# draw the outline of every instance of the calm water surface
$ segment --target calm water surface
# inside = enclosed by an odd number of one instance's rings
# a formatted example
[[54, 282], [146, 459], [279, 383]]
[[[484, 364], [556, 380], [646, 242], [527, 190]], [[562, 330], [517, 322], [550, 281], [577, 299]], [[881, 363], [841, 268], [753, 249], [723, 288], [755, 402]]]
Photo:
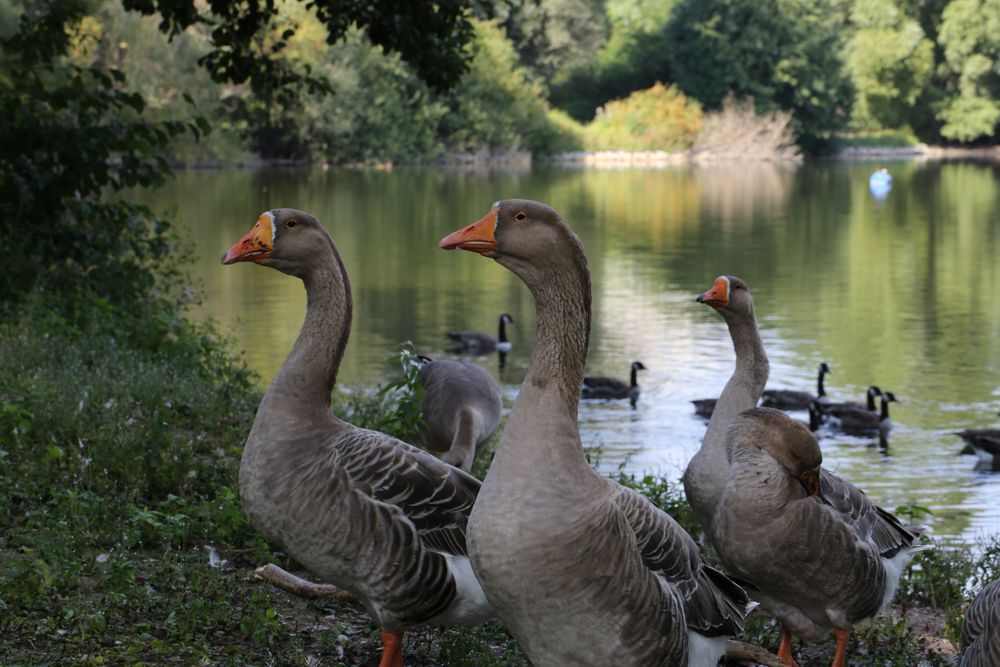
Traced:
[[495, 356], [478, 358], [503, 384], [509, 408], [528, 361], [534, 326], [533, 302], [527, 289], [505, 268], [471, 253], [440, 251], [435, 244], [444, 234], [480, 218], [496, 199], [519, 197], [543, 200], [555, 207], [580, 235], [588, 254], [594, 290], [594, 317], [588, 372], [626, 377], [630, 361], [639, 359], [650, 369], [640, 376], [643, 394], [636, 411], [623, 402], [583, 402], [580, 413], [583, 441], [603, 468], [679, 476], [698, 446], [707, 422], [695, 417], [689, 400], [717, 396], [732, 371], [734, 355], [722, 318], [694, 300], [720, 274], [739, 275], [750, 284], [771, 363], [771, 386], [815, 390], [815, 368], [824, 360], [833, 368], [826, 387], [833, 400], [859, 400], [869, 383], [893, 391], [902, 402], [891, 407], [896, 426], [886, 455], [863, 439], [825, 434], [821, 439], [826, 466], [853, 481], [887, 509], [913, 502], [933, 509], [936, 534], [968, 541], [1000, 531], [1000, 473], [977, 472], [952, 431], [1000, 423], [1000, 166], [985, 163], [889, 163], [895, 187], [883, 201], [874, 200], [867, 185], [874, 164], [743, 165], [685, 169], [583, 170], [547, 167], [524, 171], [449, 171], [417, 168], [380, 172], [306, 170], [187, 172], [147, 200], [175, 218], [194, 258], [193, 272], [205, 294], [194, 314], [212, 316], [233, 334], [264, 383], [270, 380], [292, 345], [304, 315], [304, 293], [300, 281], [250, 264], [222, 267], [218, 259], [269, 207], [290, 206], [314, 212], [327, 226], [340, 249], [352, 281], [355, 304], [352, 337], [339, 379], [344, 386], [372, 386], [398, 371], [386, 358], [406, 339], [429, 356], [448, 357], [445, 330], [495, 331], [499, 313], [508, 312], [517, 320], [509, 334], [515, 345], [502, 370]]

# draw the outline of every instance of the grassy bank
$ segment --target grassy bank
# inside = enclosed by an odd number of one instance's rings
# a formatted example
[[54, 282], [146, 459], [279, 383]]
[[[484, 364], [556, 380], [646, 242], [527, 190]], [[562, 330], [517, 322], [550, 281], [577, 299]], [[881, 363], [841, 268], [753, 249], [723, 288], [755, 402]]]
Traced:
[[[254, 578], [253, 568], [269, 561], [296, 572], [296, 565], [262, 541], [248, 524], [237, 497], [236, 476], [241, 448], [260, 397], [255, 379], [212, 331], [190, 327], [152, 349], [106, 333], [76, 330], [50, 315], [23, 316], [0, 327], [0, 609], [0, 652], [6, 665], [79, 664], [376, 665], [380, 647], [378, 630], [357, 603], [297, 599]], [[967, 582], [975, 587], [1000, 574], [1000, 541], [982, 546], [975, 561], [968, 550], [926, 552], [908, 572], [892, 615], [852, 639], [853, 664], [948, 664], [921, 638], [929, 622], [934, 633], [955, 641]], [[525, 660], [500, 624], [494, 623], [471, 629], [425, 629], [407, 636], [407, 665], [525, 665]], [[397, 431], [405, 426], [395, 390], [373, 401], [354, 391], [341, 407], [360, 421]], [[696, 530], [680, 488], [661, 477], [620, 477]], [[774, 624], [757, 615], [743, 639], [774, 648], [778, 638]], [[809, 646], [801, 655], [806, 665], [832, 654], [832, 641]]]

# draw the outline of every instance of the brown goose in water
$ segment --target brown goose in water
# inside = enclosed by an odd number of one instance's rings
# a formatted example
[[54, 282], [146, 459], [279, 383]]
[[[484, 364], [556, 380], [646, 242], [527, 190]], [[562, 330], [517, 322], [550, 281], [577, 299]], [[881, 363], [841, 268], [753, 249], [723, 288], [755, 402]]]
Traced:
[[959, 667], [997, 667], [1000, 663], [1000, 578], [986, 586], [975, 598], [966, 612], [963, 627], [961, 647], [962, 651]]
[[442, 239], [440, 247], [470, 250], [492, 258], [521, 278], [534, 295], [537, 313], [536, 336], [529, 367], [469, 522], [469, 548], [476, 574], [506, 625], [534, 665], [715, 665], [726, 647], [722, 638], [741, 629], [747, 598], [739, 586], [701, 561], [696, 544], [673, 519], [639, 494], [595, 472], [587, 462], [581, 445], [577, 416], [590, 328], [590, 280], [583, 248], [577, 236], [549, 205], [525, 200], [508, 200], [496, 203], [483, 219]]
[[641, 391], [637, 383], [637, 372], [647, 368], [639, 361], [633, 361], [630, 367], [630, 382], [626, 383], [616, 378], [600, 376], [584, 376], [580, 395], [584, 399], [629, 399], [632, 406], [635, 407]]
[[456, 343], [454, 351], [479, 353], [497, 351], [506, 352], [512, 349], [512, 343], [507, 339], [506, 324], [515, 322], [507, 312], [499, 316], [498, 331], [498, 337], [494, 338], [488, 334], [479, 332], [446, 332], [446, 336]]
[[843, 411], [838, 415], [825, 415], [825, 423], [835, 430], [851, 435], [863, 436], [876, 435], [882, 447], [888, 447], [888, 437], [893, 427], [893, 423], [889, 415], [889, 403], [898, 401], [892, 392], [886, 391], [881, 394], [881, 408], [879, 412], [874, 412], [867, 410]]
[[253, 229], [223, 256], [223, 264], [251, 261], [300, 278], [304, 282], [308, 300], [305, 321], [290, 354], [271, 383], [261, 403], [243, 452], [239, 477], [243, 506], [256, 529], [319, 578], [356, 595], [383, 630], [384, 649], [380, 667], [402, 667], [402, 632], [416, 624], [480, 623], [493, 613], [468, 563], [465, 526], [480, 486], [475, 478], [423, 451], [380, 432], [357, 428], [331, 413], [330, 398], [350, 331], [353, 304], [347, 273], [331, 237], [312, 215], [292, 209], [275, 209], [262, 214]]
[[819, 400], [821, 404], [829, 402], [824, 385], [824, 378], [825, 374], [831, 373], [829, 366], [824, 362], [819, 365], [817, 384], [817, 395], [815, 396], [807, 392], [781, 389], [775, 390], [764, 390], [760, 403], [761, 407], [770, 407], [785, 410], [807, 410], [810, 403], [814, 400]]
[[478, 448], [492, 437], [500, 423], [502, 407], [501, 389], [491, 374], [477, 364], [466, 361], [442, 360], [429, 360], [419, 369], [419, 379], [423, 389], [423, 400], [421, 406], [423, 442], [430, 451], [444, 452], [442, 459], [446, 462], [467, 471], [471, 469]]
[[734, 276], [718, 276], [708, 291], [697, 297], [697, 301], [712, 307], [722, 316], [727, 325], [736, 355], [735, 367], [717, 402], [700, 448], [689, 463], [683, 477], [685, 493], [709, 541], [714, 543], [712, 519], [726, 483], [730, 466], [724, 438], [730, 422], [738, 413], [756, 406], [768, 378], [769, 363], [759, 334], [751, 291], [743, 280]]
[[734, 417], [726, 437], [731, 466], [727, 483], [713, 520], [717, 546], [723, 561], [733, 574], [758, 588], [751, 595], [782, 622], [782, 640], [778, 656], [792, 666], [791, 635], [810, 640], [820, 639], [833, 630], [838, 641], [834, 667], [845, 667], [847, 634], [853, 625], [873, 617], [890, 602], [906, 564], [921, 547], [916, 542], [924, 527], [903, 525], [895, 516], [873, 504], [860, 489], [822, 468], [822, 453], [808, 426], [775, 409], [755, 408]]

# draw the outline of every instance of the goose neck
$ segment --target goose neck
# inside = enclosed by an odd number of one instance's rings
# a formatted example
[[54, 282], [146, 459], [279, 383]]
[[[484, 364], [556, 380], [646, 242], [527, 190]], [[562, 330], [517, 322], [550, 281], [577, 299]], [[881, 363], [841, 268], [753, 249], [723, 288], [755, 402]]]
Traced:
[[352, 302], [349, 281], [340, 258], [331, 243], [332, 258], [302, 275], [307, 295], [306, 315], [299, 334], [291, 351], [268, 389], [265, 400], [268, 407], [287, 410], [297, 414], [310, 412], [330, 414], [330, 398], [349, 335], [352, 315]]

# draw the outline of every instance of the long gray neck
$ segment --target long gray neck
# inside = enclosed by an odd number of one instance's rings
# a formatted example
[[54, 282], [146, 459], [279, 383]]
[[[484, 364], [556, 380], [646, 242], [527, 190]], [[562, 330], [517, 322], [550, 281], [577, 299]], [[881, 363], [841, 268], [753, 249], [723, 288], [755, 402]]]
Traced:
[[733, 418], [742, 411], [755, 407], [763, 391], [769, 372], [769, 364], [761, 341], [757, 324], [752, 312], [742, 316], [722, 311], [730, 331], [736, 354], [736, 367], [717, 402], [700, 448], [688, 465], [683, 480], [687, 497], [709, 540], [715, 542], [712, 520], [730, 474], [730, 463], [725, 440], [727, 431]]
[[329, 256], [312, 266], [301, 276], [307, 292], [307, 306], [306, 315], [298, 337], [289, 355], [267, 390], [264, 403], [269, 409], [291, 412], [297, 414], [330, 415], [330, 397], [349, 336], [352, 317], [352, 301], [349, 280], [339, 255], [330, 240]]
[[558, 476], [575, 465], [588, 466], [580, 442], [577, 420], [579, 400], [589, 339], [591, 310], [590, 282], [585, 259], [581, 252], [563, 265], [547, 267], [544, 277], [513, 267], [532, 291], [536, 307], [536, 335], [528, 370], [507, 423], [498, 453], [490, 469], [511, 467], [526, 475], [538, 475], [545, 469]]
[[716, 450], [725, 456], [724, 438], [730, 422], [735, 415], [745, 410], [755, 407], [765, 387], [769, 374], [769, 364], [754, 314], [750, 312], [749, 316], [739, 316], [727, 313], [725, 317], [736, 354], [736, 365], [733, 373], [722, 392], [714, 410], [706, 432], [702, 447]]

